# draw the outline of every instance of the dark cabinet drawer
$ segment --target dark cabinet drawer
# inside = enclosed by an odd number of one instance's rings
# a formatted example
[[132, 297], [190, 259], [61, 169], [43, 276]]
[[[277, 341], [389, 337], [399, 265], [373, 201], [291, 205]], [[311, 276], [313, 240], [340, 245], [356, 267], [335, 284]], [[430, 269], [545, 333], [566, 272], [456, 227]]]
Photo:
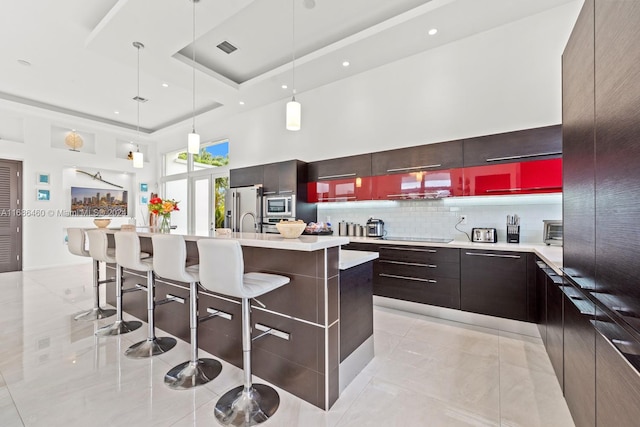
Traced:
[[380, 245], [379, 251], [380, 255], [380, 260], [397, 261], [410, 263], [433, 264], [444, 262], [459, 262], [459, 249], [437, 247], [415, 246], [393, 245]]
[[562, 136], [561, 125], [550, 126], [465, 139], [464, 144], [464, 167], [502, 163], [549, 159], [562, 156]]
[[547, 323], [546, 332], [547, 330], [545, 345], [551, 363], [562, 390], [564, 390], [564, 344], [563, 321], [563, 295], [561, 287], [551, 281], [547, 281], [546, 292], [546, 301]]
[[428, 264], [386, 260], [378, 260], [380, 273], [393, 276], [412, 278], [416, 278], [416, 280], [426, 280], [440, 278], [459, 278], [460, 269], [458, 263], [451, 263], [443, 262], [436, 264]]
[[460, 309], [460, 282], [458, 278], [451, 278], [431, 276], [430, 278], [415, 277], [421, 272], [416, 272], [406, 268], [395, 268], [391, 269], [379, 263], [374, 266], [374, 294], [380, 296], [456, 309]]
[[527, 274], [527, 253], [499, 251], [463, 250], [461, 254], [461, 308], [467, 311], [525, 321], [528, 321]]

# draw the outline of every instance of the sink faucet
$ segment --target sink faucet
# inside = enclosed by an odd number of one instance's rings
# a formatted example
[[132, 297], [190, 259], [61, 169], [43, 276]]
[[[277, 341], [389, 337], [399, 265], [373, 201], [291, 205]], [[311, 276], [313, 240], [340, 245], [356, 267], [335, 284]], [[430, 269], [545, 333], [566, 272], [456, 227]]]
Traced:
[[254, 226], [254, 232], [257, 232], [257, 227], [256, 216], [251, 212], [245, 212], [240, 218], [238, 229], [238, 231], [242, 231], [242, 226], [244, 218], [248, 215], [252, 217], [253, 218]]

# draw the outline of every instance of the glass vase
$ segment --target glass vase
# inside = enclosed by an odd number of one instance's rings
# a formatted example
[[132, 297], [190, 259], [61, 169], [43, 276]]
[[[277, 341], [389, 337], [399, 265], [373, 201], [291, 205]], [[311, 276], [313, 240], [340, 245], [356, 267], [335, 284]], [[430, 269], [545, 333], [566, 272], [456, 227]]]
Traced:
[[160, 215], [160, 220], [161, 220], [159, 228], [159, 232], [162, 233], [170, 233], [171, 226], [170, 221], [171, 218], [170, 215]]

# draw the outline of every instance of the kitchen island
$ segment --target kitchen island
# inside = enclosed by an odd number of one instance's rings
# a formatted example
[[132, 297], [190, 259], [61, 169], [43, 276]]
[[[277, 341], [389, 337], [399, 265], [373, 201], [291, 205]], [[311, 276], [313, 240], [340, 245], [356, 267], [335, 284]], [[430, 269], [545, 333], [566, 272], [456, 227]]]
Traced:
[[[347, 238], [328, 236], [301, 236], [296, 239], [285, 239], [277, 234], [234, 233], [216, 238], [238, 240], [242, 247], [246, 271], [272, 273], [289, 277], [291, 283], [266, 294], [252, 303], [252, 334], [254, 338], [272, 330], [253, 343], [253, 374], [262, 378], [323, 409], [329, 409], [347, 384], [373, 357], [371, 286], [372, 262], [378, 254], [345, 254], [342, 267], [347, 271], [358, 269], [360, 274], [346, 276], [345, 283], [341, 283], [340, 246], [349, 242]], [[204, 319], [210, 313], [218, 310], [225, 314], [200, 323], [198, 333], [200, 348], [238, 367], [242, 367], [241, 322], [240, 300], [199, 289], [199, 318]], [[169, 281], [159, 277], [156, 281], [156, 301], [178, 296], [183, 302], [171, 302], [156, 307], [156, 326], [161, 329], [185, 341], [189, 342], [189, 291], [188, 284]], [[141, 292], [127, 293], [124, 299], [124, 310], [135, 317], [146, 320], [146, 296]], [[341, 290], [347, 290], [349, 304], [359, 305], [368, 298], [369, 303], [364, 312], [359, 312], [358, 321], [346, 326], [341, 322], [341, 313], [351, 311], [341, 307]], [[187, 246], [187, 265], [207, 262], [199, 258], [196, 242], [200, 239], [214, 237], [210, 235], [184, 235]], [[140, 272], [124, 270], [124, 288], [130, 288], [145, 283], [145, 275]], [[152, 253], [151, 233], [139, 231], [142, 251]], [[107, 288], [107, 302], [114, 304], [114, 284]], [[343, 337], [353, 337], [354, 342], [345, 342]], [[340, 347], [349, 348], [347, 355]], [[349, 332], [341, 334], [341, 326]]]

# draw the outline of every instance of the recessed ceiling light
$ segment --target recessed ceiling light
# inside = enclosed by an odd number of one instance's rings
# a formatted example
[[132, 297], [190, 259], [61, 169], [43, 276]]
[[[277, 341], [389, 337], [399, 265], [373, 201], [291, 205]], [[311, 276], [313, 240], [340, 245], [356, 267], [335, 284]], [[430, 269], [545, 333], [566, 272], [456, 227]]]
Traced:
[[351, 64], [350, 63], [349, 61], [345, 61], [342, 63], [343, 67], [347, 67]]
[[170, 86], [166, 83], [162, 83], [162, 87], [166, 88]]
[[17, 62], [22, 65], [25, 66], [31, 66], [31, 63], [29, 61], [22, 59], [18, 59]]
[[435, 28], [433, 28], [428, 31], [428, 34], [432, 36], [436, 34], [439, 31]]
[[280, 87], [283, 89], [287, 89], [289, 87], [285, 84], [284, 84]]
[[245, 105], [245, 102], [243, 101], [239, 101], [240, 106], [241, 105]]
[[119, 113], [119, 111], [114, 111], [114, 114], [118, 115]]

